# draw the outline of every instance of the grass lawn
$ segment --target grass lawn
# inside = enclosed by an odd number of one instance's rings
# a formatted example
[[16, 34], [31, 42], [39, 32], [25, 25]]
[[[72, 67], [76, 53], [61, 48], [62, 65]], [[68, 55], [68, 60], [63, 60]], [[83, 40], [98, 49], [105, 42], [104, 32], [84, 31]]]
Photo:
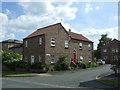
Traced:
[[120, 80], [100, 80], [100, 82], [104, 83], [104, 84], [117, 87], [120, 86]]
[[5, 71], [7, 72], [2, 72], [2, 77], [23, 77], [27, 76], [25, 77], [30, 76], [39, 76], [37, 74], [29, 73], [23, 73], [13, 72], [9, 72]]

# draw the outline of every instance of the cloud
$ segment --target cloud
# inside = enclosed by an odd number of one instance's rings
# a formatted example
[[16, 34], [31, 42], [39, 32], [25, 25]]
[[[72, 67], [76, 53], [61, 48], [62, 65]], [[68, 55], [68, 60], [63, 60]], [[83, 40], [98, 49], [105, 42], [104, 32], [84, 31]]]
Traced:
[[93, 7], [91, 7], [91, 4], [86, 4], [85, 11], [86, 13], [93, 10]]
[[101, 8], [98, 6], [94, 8], [96, 9], [94, 10], [99, 10]]
[[94, 10], [99, 10], [101, 7], [98, 6], [94, 7], [89, 3], [88, 2], [85, 6], [85, 13], [87, 13]]
[[[34, 31], [39, 28], [43, 27], [60, 22], [61, 22], [61, 18], [63, 22], [64, 21], [67, 21], [75, 19], [76, 15], [77, 9], [76, 7], [71, 6], [74, 0], [72, 0], [68, 3], [64, 2], [63, 1], [64, 5], [60, 5], [60, 3], [57, 3], [59, 5], [55, 6], [54, 4], [57, 4], [54, 2], [19, 2], [18, 5], [22, 7], [24, 11], [24, 14], [19, 16], [16, 18], [11, 19], [9, 20], [7, 15], [11, 12], [7, 9], [6, 8], [6, 12], [5, 14], [1, 13], [0, 14], [0, 18], [1, 16], [0, 20], [3, 22], [0, 22], [1, 25], [2, 23], [2, 26], [0, 26], [2, 29], [3, 31], [3, 27], [5, 32], [0, 34], [4, 34], [0, 36], [4, 39], [5, 38], [12, 37], [10, 38], [15, 38], [15, 35], [12, 35], [14, 34], [9, 32], [19, 33], [23, 33], [25, 34], [30, 33]], [[7, 35], [8, 35], [7, 37], [3, 37]], [[31, 0], [27, 0], [29, 1]]]
[[87, 37], [91, 40], [94, 41], [94, 47], [96, 50], [97, 46], [97, 45], [102, 34], [108, 34], [108, 37], [113, 38], [114, 40], [114, 38], [118, 39], [118, 27], [117, 26], [115, 27], [107, 28], [103, 29], [89, 28], [85, 28], [80, 31], [81, 33], [82, 34]]
[[5, 9], [5, 13], [6, 15], [10, 15], [11, 13], [9, 9]]

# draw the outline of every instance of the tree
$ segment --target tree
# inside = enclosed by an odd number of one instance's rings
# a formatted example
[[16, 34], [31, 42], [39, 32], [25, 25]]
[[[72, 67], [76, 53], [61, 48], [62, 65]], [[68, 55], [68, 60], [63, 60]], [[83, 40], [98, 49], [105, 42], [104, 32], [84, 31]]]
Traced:
[[109, 38], [108, 35], [109, 34], [102, 34], [101, 37], [101, 39], [99, 39], [99, 44], [98, 42], [97, 50], [95, 50], [94, 54], [97, 59], [100, 59], [101, 57], [101, 48], [107, 43], [113, 40], [111, 39], [113, 38]]
[[2, 53], [2, 63], [4, 64], [13, 63], [19, 61], [20, 61], [21, 57], [22, 56], [18, 54], [11, 51], [5, 51], [3, 52]]

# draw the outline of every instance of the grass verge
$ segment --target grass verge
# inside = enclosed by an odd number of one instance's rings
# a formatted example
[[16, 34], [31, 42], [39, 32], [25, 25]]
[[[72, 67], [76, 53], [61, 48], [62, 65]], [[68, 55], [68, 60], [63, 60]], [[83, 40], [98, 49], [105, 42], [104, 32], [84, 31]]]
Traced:
[[98, 80], [102, 83], [110, 86], [116, 87], [120, 86], [120, 80]]
[[37, 74], [29, 73], [24, 73], [12, 72], [2, 72], [2, 77], [26, 77], [39, 76]]

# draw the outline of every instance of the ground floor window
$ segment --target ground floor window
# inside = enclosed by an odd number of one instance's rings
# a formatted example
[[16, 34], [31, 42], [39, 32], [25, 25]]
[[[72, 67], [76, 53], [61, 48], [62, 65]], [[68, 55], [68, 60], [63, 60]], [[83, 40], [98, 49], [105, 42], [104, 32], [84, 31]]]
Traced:
[[31, 64], [34, 63], [34, 56], [31, 56]]
[[51, 58], [51, 63], [54, 63], [55, 61], [55, 56], [53, 55], [52, 54], [50, 60]]
[[84, 61], [83, 60], [83, 56], [80, 56], [80, 62]]
[[92, 62], [92, 58], [90, 57], [88, 57], [88, 62], [91, 63]]

